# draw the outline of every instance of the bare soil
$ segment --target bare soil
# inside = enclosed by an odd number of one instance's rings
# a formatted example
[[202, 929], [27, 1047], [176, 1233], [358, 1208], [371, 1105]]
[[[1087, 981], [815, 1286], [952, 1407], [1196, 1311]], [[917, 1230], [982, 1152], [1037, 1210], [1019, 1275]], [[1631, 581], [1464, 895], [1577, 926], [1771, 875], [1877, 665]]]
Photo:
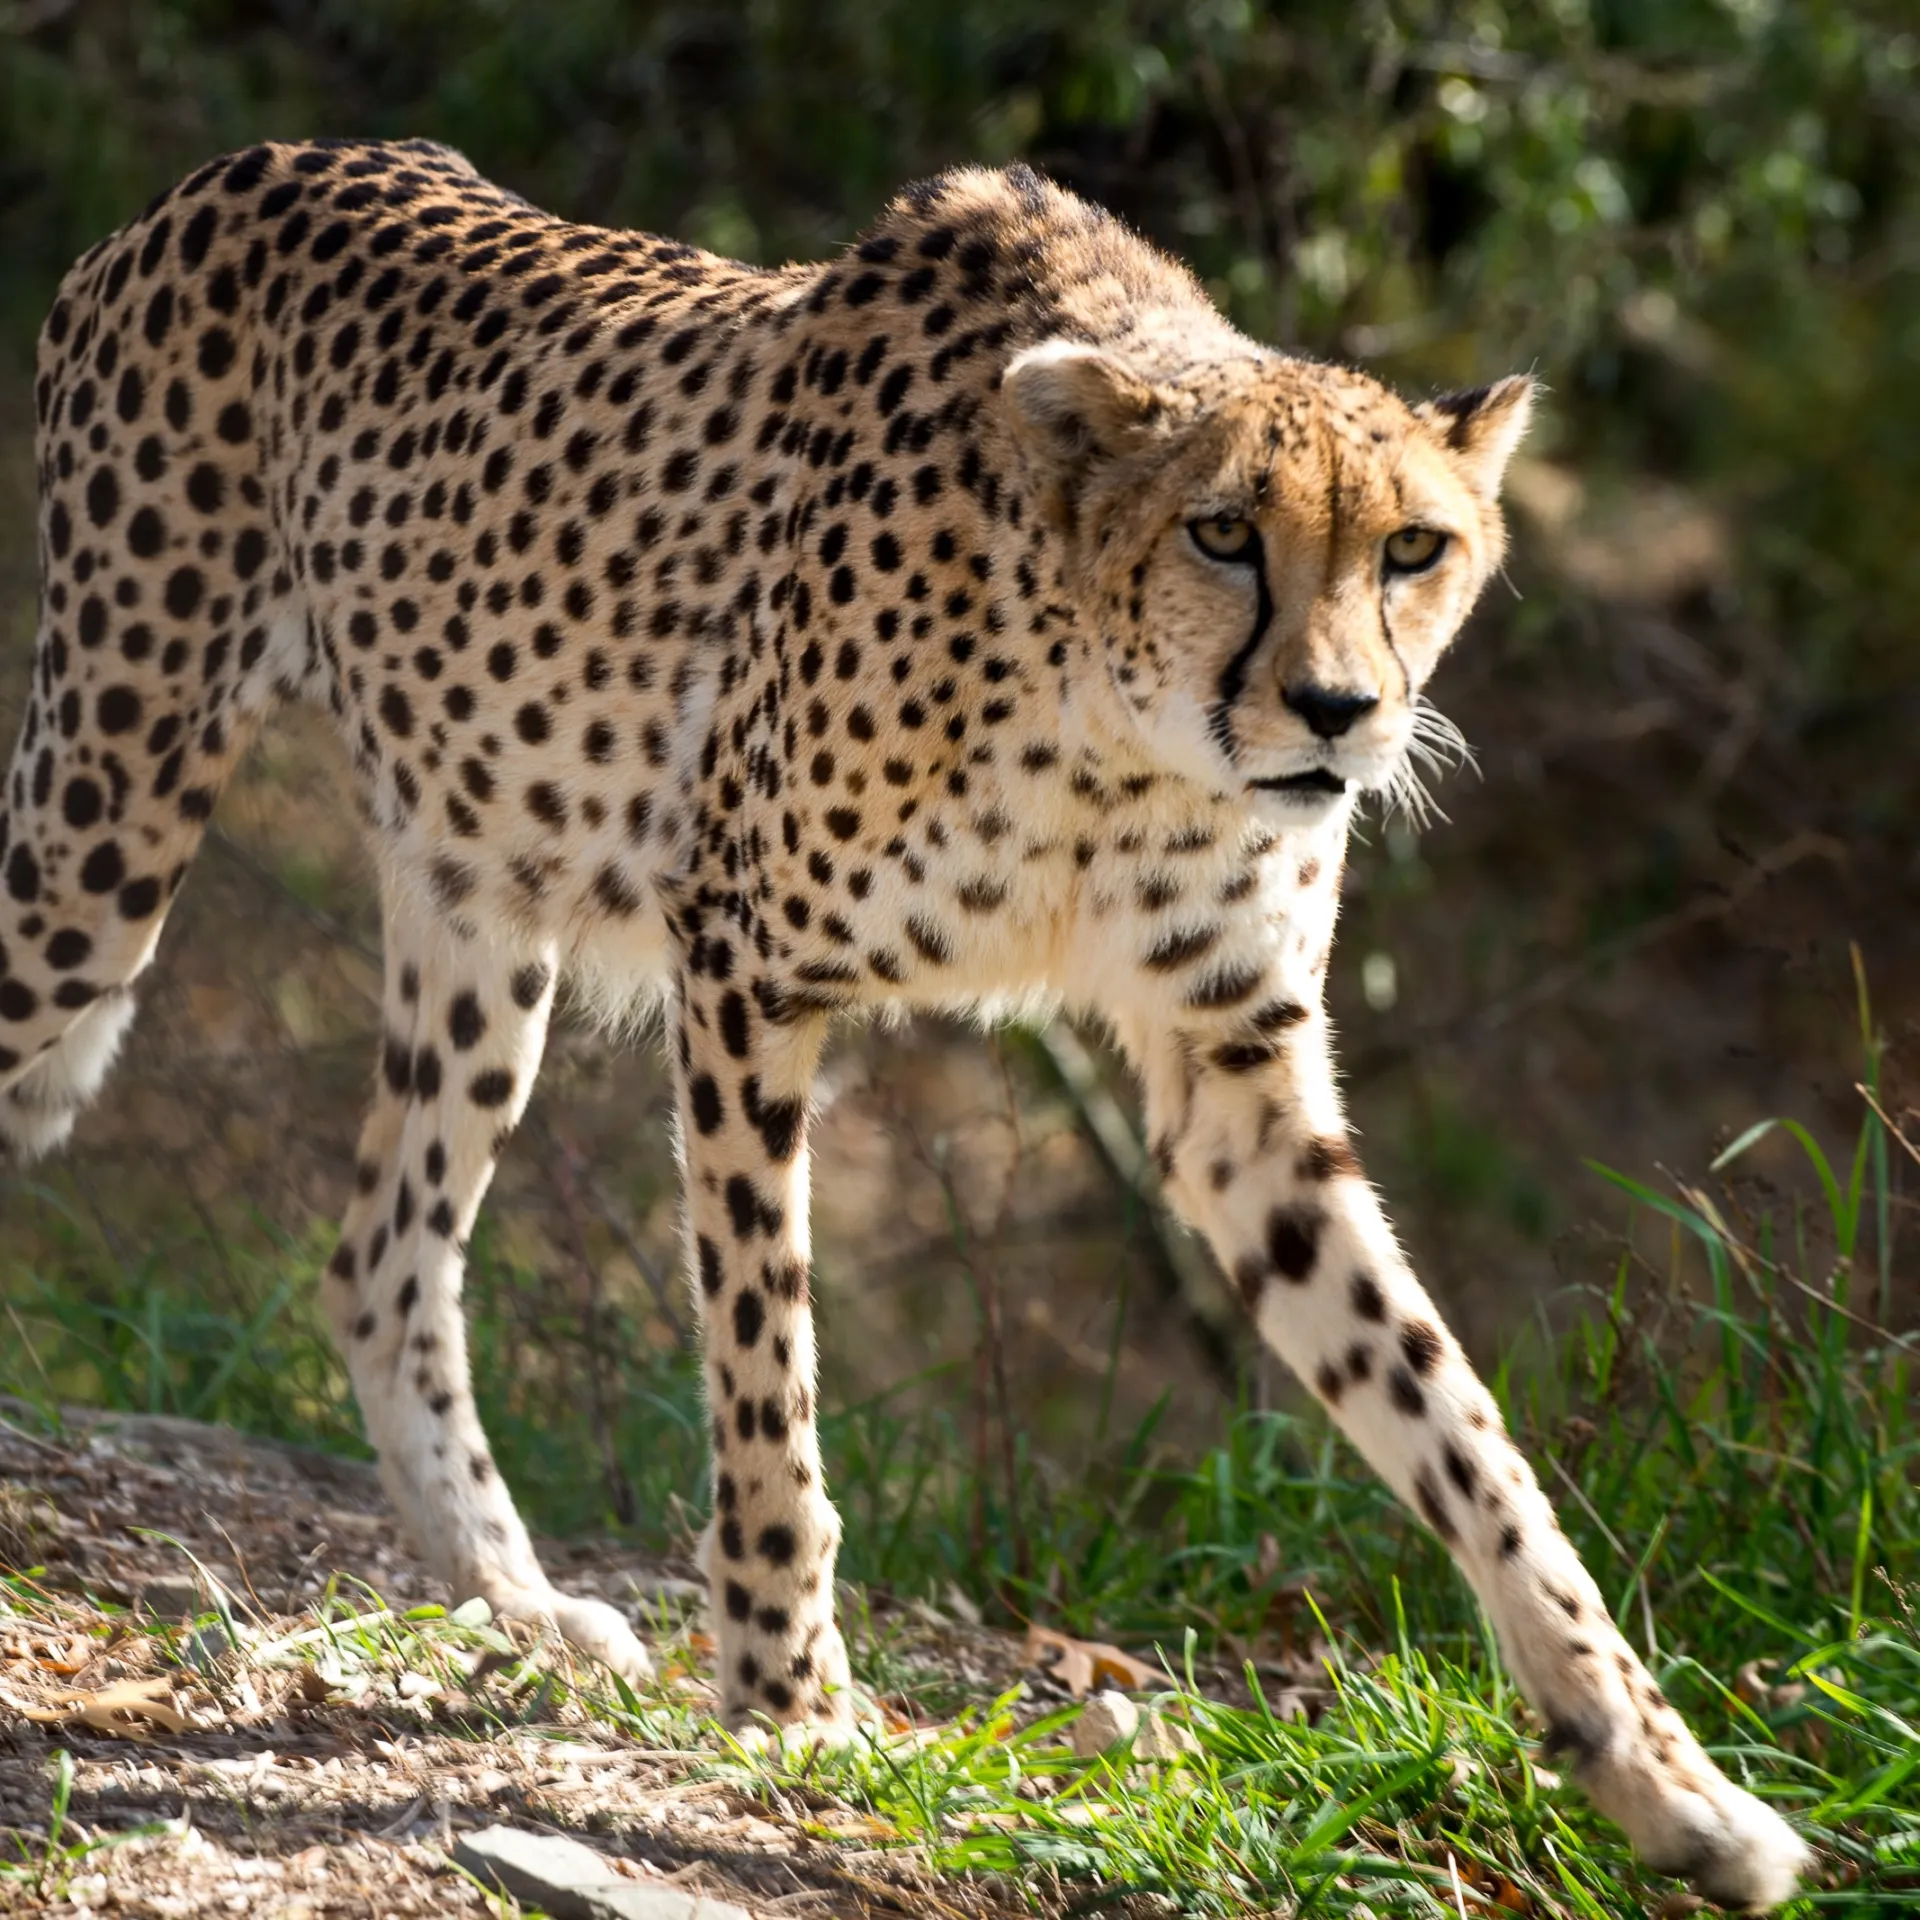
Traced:
[[[731, 1900], [756, 1915], [946, 1914], [983, 1920], [1032, 1909], [986, 1885], [930, 1881], [848, 1809], [755, 1798], [707, 1777], [717, 1751], [651, 1749], [622, 1738], [550, 1689], [526, 1686], [519, 1663], [492, 1655], [459, 1672], [402, 1672], [350, 1693], [328, 1681], [326, 1664], [273, 1663], [260, 1653], [314, 1628], [339, 1569], [398, 1611], [446, 1598], [403, 1549], [371, 1468], [180, 1420], [82, 1416], [58, 1445], [0, 1423], [0, 1563], [43, 1567], [27, 1598], [0, 1601], [0, 1862], [46, 1853], [58, 1752], [74, 1761], [62, 1844], [151, 1829], [34, 1881], [0, 1879], [0, 1913], [98, 1911], [169, 1919], [223, 1913], [300, 1918], [502, 1911], [448, 1863], [456, 1834], [493, 1823], [568, 1833], [600, 1849], [620, 1873]], [[940, 1663], [953, 1683], [989, 1700], [1021, 1674], [1021, 1641], [919, 1609], [912, 1624], [916, 1663]], [[683, 1603], [693, 1591], [690, 1566], [641, 1561], [603, 1544], [542, 1544], [559, 1580], [618, 1602]], [[245, 1628], [237, 1647], [211, 1622], [163, 1636], [137, 1623], [137, 1613], [182, 1623], [206, 1611], [209, 1579], [224, 1588]], [[696, 1707], [709, 1692], [698, 1670], [669, 1675]]]

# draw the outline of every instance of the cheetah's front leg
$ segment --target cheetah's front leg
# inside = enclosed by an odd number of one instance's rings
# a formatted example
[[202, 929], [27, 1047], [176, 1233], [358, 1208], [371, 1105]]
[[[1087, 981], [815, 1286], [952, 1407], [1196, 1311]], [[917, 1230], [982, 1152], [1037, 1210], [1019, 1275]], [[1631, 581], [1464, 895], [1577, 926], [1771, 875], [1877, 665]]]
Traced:
[[[709, 957], [699, 975], [682, 971], [678, 1060], [687, 1226], [703, 1337], [714, 1455], [714, 1520], [706, 1545], [724, 1722], [737, 1727], [759, 1714], [783, 1722], [845, 1723], [852, 1718], [846, 1659], [833, 1616], [838, 1520], [824, 1489], [815, 1420], [815, 1359], [809, 1288], [807, 1104], [824, 1028], [818, 1015], [778, 1024]], [[701, 942], [708, 957], [723, 942]]]
[[1135, 1029], [1125, 1037], [1145, 1076], [1155, 1144], [1177, 1206], [1206, 1232], [1267, 1342], [1313, 1389], [1367, 1459], [1449, 1548], [1491, 1616], [1508, 1666], [1587, 1790], [1655, 1869], [1688, 1876], [1709, 1896], [1731, 1905], [1770, 1904], [1791, 1895], [1807, 1849], [1775, 1813], [1727, 1780], [1703, 1751], [1624, 1639], [1482, 1384], [1414, 1277], [1348, 1144], [1332, 1079], [1324, 1015], [1276, 1001], [1245, 1022]]
[[389, 1494], [414, 1545], [457, 1602], [483, 1597], [499, 1616], [555, 1624], [575, 1646], [631, 1679], [651, 1670], [645, 1649], [620, 1613], [605, 1602], [560, 1593], [549, 1583], [491, 1454], [474, 1402], [461, 1300], [465, 1246], [500, 1149], [525, 1108], [540, 1061], [556, 976], [552, 943], [492, 936], [442, 924], [399, 886], [389, 886], [386, 924], [387, 970], [380, 1079], [360, 1141], [356, 1187], [325, 1284], [326, 1304]]

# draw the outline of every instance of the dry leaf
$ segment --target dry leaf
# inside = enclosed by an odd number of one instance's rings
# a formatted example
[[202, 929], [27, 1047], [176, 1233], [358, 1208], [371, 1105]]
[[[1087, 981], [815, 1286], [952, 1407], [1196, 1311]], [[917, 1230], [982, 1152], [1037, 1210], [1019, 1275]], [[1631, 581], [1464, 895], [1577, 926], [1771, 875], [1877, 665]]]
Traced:
[[1531, 1915], [1533, 1908], [1530, 1896], [1504, 1875], [1474, 1860], [1455, 1862], [1454, 1873], [1470, 1892], [1477, 1906], [1490, 1915]]
[[1023, 1656], [1024, 1664], [1046, 1671], [1079, 1699], [1102, 1685], [1138, 1692], [1160, 1685], [1163, 1677], [1157, 1669], [1110, 1644], [1083, 1641], [1034, 1623], [1029, 1625]]
[[166, 1677], [121, 1680], [94, 1691], [71, 1694], [55, 1708], [23, 1708], [24, 1717], [41, 1724], [64, 1725], [78, 1721], [96, 1730], [139, 1740], [150, 1738], [153, 1725], [175, 1733], [188, 1730], [192, 1722], [171, 1703], [172, 1685]]

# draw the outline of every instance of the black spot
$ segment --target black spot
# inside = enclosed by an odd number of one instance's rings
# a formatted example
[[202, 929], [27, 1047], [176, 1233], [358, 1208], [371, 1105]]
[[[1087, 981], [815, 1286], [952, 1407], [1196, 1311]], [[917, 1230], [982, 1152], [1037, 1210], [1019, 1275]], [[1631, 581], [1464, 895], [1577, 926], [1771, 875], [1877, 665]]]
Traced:
[[689, 1089], [690, 1102], [696, 1127], [701, 1134], [710, 1135], [718, 1129], [724, 1117], [722, 1100], [716, 1083], [711, 1075], [703, 1073], [692, 1079]]
[[89, 517], [95, 526], [105, 528], [113, 519], [119, 510], [120, 494], [118, 481], [112, 469], [103, 466], [95, 471], [88, 484], [86, 498]]
[[1417, 1417], [1425, 1412], [1425, 1396], [1416, 1380], [1404, 1367], [1396, 1366], [1388, 1374], [1389, 1394], [1398, 1410], [1410, 1416]]
[[1458, 1531], [1446, 1507], [1430, 1467], [1422, 1465], [1415, 1475], [1415, 1494], [1420, 1513], [1432, 1530], [1442, 1541], [1450, 1544], [1458, 1538]]
[[1170, 971], [1201, 957], [1211, 949], [1219, 938], [1220, 929], [1216, 926], [1171, 932], [1162, 938], [1143, 957], [1141, 964], [1154, 971]]
[[496, 1108], [508, 1103], [514, 1091], [514, 1076], [509, 1070], [495, 1068], [488, 1070], [476, 1076], [469, 1085], [469, 1097], [475, 1104], [485, 1108]]
[[733, 1310], [733, 1328], [737, 1344], [744, 1348], [753, 1347], [757, 1342], [765, 1324], [765, 1308], [762, 1296], [753, 1288], [743, 1288], [735, 1298]]
[[159, 554], [164, 546], [166, 537], [164, 521], [154, 508], [147, 506], [137, 510], [128, 523], [127, 536], [129, 550], [136, 558], [152, 558]]
[[756, 1549], [760, 1555], [774, 1565], [783, 1567], [791, 1563], [797, 1550], [797, 1542], [792, 1529], [784, 1525], [777, 1524], [764, 1527], [756, 1540]]
[[1340, 1176], [1357, 1175], [1360, 1171], [1359, 1163], [1349, 1144], [1343, 1139], [1321, 1137], [1310, 1141], [1297, 1162], [1296, 1175], [1303, 1180], [1326, 1181]]
[[449, 1008], [448, 1031], [454, 1047], [461, 1051], [469, 1051], [481, 1040], [487, 1028], [487, 1021], [475, 994], [469, 990], [464, 990], [455, 996]]
[[93, 779], [78, 775], [67, 783], [62, 796], [62, 814], [67, 825], [76, 829], [84, 829], [96, 824], [104, 810], [104, 799], [99, 785]]
[[389, 1090], [397, 1096], [405, 1096], [411, 1088], [413, 1057], [411, 1050], [396, 1037], [389, 1035], [383, 1043], [382, 1061], [384, 1077]]
[[750, 1181], [745, 1174], [736, 1173], [730, 1176], [725, 1185], [724, 1193], [736, 1237], [742, 1240], [751, 1239], [758, 1225], [760, 1212], [758, 1198]]
[[81, 868], [81, 884], [88, 893], [103, 894], [116, 891], [125, 880], [125, 862], [118, 844], [110, 841], [93, 848]]
[[216, 326], [207, 329], [201, 338], [198, 351], [199, 371], [208, 379], [217, 380], [223, 378], [231, 368], [236, 355], [235, 345], [231, 334], [224, 328]]
[[203, 205], [182, 230], [178, 245], [179, 254], [182, 264], [190, 270], [198, 268], [204, 258], [216, 230], [218, 216], [215, 206]]
[[174, 618], [182, 620], [190, 618], [200, 604], [204, 591], [204, 578], [197, 567], [184, 566], [175, 570], [167, 580], [163, 596], [166, 609]]
[[1277, 1207], [1269, 1217], [1267, 1228], [1267, 1248], [1273, 1266], [1286, 1278], [1297, 1283], [1307, 1280], [1313, 1269], [1323, 1217], [1317, 1209], [1303, 1206]]
[[804, 1117], [804, 1104], [798, 1098], [767, 1103], [761, 1107], [757, 1123], [770, 1157], [780, 1164], [789, 1161], [794, 1155], [801, 1135]]
[[190, 503], [201, 513], [210, 515], [220, 511], [225, 495], [225, 477], [218, 467], [208, 462], [200, 462], [194, 467], [188, 477], [185, 490]]
[[717, 1296], [722, 1289], [724, 1281], [721, 1257], [718, 1247], [710, 1238], [703, 1235], [697, 1237], [696, 1249], [700, 1283], [704, 1293], [710, 1297]]
[[1424, 1378], [1432, 1374], [1442, 1354], [1442, 1340], [1436, 1329], [1428, 1323], [1421, 1321], [1409, 1321], [1401, 1328], [1400, 1341], [1402, 1351], [1415, 1373]]
[[69, 971], [85, 962], [93, 951], [93, 941], [87, 933], [79, 929], [67, 928], [58, 931], [51, 936], [45, 949], [47, 964], [56, 971]]
[[1385, 1300], [1380, 1286], [1371, 1274], [1363, 1270], [1353, 1275], [1350, 1285], [1350, 1299], [1355, 1314], [1363, 1320], [1374, 1323], [1384, 1321], [1386, 1310]]

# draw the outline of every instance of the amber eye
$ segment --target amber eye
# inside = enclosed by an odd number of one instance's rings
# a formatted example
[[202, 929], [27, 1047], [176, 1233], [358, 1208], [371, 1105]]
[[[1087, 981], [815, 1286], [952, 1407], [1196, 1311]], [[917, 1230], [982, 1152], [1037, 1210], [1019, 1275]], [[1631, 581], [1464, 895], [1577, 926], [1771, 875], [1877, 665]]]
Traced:
[[1384, 544], [1386, 566], [1390, 572], [1415, 573], [1426, 571], [1434, 565], [1445, 551], [1450, 539], [1446, 534], [1430, 528], [1414, 526], [1399, 529], [1388, 536]]
[[1247, 519], [1224, 513], [1190, 521], [1189, 532], [1196, 545], [1210, 558], [1223, 561], [1251, 561], [1257, 544], [1254, 529]]

